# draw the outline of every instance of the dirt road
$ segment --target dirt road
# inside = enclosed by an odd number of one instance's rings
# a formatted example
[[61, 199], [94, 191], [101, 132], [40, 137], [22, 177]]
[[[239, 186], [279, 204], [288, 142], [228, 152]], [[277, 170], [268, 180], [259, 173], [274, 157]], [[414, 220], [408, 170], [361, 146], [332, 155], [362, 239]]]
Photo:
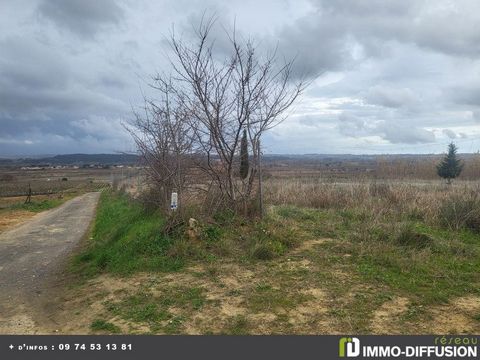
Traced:
[[59, 278], [66, 259], [85, 234], [88, 229], [94, 214], [99, 193], [89, 193], [71, 200], [57, 208], [37, 215], [27, 222], [0, 235], [0, 334], [9, 334], [42, 333], [45, 324], [39, 324], [42, 315], [38, 308], [39, 304], [44, 304], [48, 302], [49, 290]]

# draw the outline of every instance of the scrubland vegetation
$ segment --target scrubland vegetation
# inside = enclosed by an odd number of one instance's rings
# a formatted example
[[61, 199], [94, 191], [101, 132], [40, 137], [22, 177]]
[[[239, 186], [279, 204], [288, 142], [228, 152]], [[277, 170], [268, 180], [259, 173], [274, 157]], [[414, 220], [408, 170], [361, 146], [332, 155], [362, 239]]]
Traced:
[[224, 333], [228, 334], [301, 333], [393, 333], [472, 332], [480, 330], [480, 195], [478, 183], [459, 181], [449, 186], [438, 182], [354, 182], [332, 183], [310, 178], [272, 178], [265, 183], [266, 216], [262, 219], [249, 219], [229, 211], [222, 211], [207, 217], [198, 217], [194, 235], [190, 232], [187, 221], [167, 230], [165, 215], [144, 207], [141, 202], [121, 193], [103, 192], [92, 234], [86, 248], [76, 257], [73, 269], [84, 278], [84, 289], [96, 289], [97, 296], [90, 300], [98, 305], [98, 310], [91, 318], [91, 331], [146, 333]]

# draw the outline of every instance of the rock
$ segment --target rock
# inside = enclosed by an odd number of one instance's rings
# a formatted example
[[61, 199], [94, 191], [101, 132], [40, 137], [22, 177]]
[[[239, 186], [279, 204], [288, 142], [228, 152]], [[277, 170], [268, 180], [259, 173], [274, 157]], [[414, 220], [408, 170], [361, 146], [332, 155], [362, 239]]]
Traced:
[[198, 221], [196, 219], [192, 218], [190, 218], [189, 221], [189, 227], [190, 229], [194, 229], [198, 228]]
[[188, 222], [189, 226], [187, 232], [187, 234], [190, 240], [197, 240], [199, 235], [199, 227], [198, 222], [196, 219], [192, 218], [190, 218]]

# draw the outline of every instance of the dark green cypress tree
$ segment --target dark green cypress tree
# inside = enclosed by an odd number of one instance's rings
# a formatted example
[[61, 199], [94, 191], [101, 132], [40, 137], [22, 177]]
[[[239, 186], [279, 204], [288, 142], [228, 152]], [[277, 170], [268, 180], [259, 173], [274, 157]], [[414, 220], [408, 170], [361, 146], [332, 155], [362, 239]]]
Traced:
[[443, 159], [437, 166], [437, 174], [446, 180], [449, 185], [453, 179], [460, 175], [460, 174], [463, 169], [464, 164], [461, 160], [457, 158], [457, 147], [453, 142], [448, 145], [448, 152]]
[[241, 140], [240, 153], [240, 175], [242, 179], [246, 179], [248, 175], [249, 167], [249, 162], [248, 145], [247, 132], [245, 128], [243, 131], [243, 135]]

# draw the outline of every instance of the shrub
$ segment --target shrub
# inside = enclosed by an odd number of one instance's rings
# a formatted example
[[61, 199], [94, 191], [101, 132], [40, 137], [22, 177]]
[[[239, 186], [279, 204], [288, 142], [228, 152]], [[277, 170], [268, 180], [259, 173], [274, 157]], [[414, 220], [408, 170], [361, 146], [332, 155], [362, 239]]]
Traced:
[[252, 253], [252, 257], [256, 259], [263, 260], [270, 260], [276, 257], [275, 251], [271, 245], [272, 244], [266, 243], [257, 243], [254, 247]]
[[401, 225], [394, 235], [394, 242], [400, 245], [418, 248], [424, 248], [432, 245], [433, 241], [431, 237], [426, 234], [417, 232], [414, 227], [412, 223], [406, 223]]
[[221, 237], [222, 236], [222, 232], [221, 228], [218, 227], [213, 225], [209, 225], [203, 229], [201, 239], [207, 242], [208, 243], [214, 243], [218, 241]]
[[444, 226], [454, 230], [458, 230], [462, 228], [467, 228], [476, 231], [480, 231], [480, 200], [477, 194], [472, 196], [455, 194], [450, 196], [443, 202], [441, 204], [438, 211], [439, 212], [438, 216], [442, 226]]

